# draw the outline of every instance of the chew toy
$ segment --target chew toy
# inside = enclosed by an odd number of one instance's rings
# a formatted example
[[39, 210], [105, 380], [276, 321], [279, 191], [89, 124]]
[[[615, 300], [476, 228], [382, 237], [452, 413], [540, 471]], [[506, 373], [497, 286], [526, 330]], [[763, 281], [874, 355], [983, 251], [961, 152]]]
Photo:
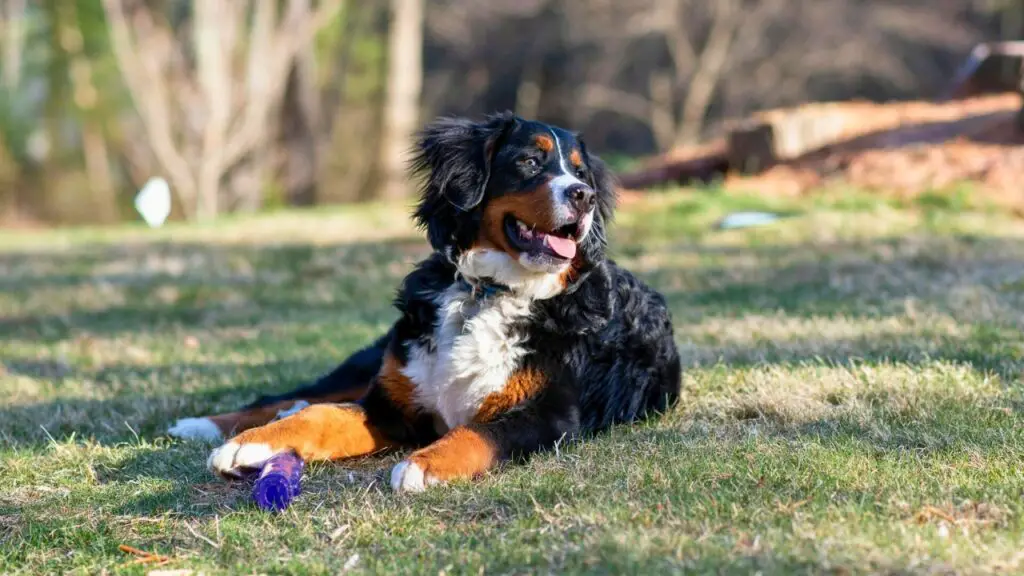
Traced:
[[261, 509], [269, 511], [280, 511], [288, 507], [293, 499], [301, 493], [301, 477], [305, 462], [293, 452], [284, 452], [274, 456], [265, 463], [254, 483], [252, 491], [254, 501]]

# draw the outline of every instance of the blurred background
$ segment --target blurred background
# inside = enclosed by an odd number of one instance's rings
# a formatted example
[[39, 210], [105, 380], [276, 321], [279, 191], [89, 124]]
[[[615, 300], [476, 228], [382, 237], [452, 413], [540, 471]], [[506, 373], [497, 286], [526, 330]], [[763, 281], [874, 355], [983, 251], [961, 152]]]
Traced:
[[[0, 227], [138, 221], [132, 202], [139, 189], [155, 175], [167, 179], [174, 194], [173, 219], [207, 219], [225, 214], [278, 208], [405, 198], [411, 191], [402, 171], [412, 132], [440, 114], [479, 115], [504, 109], [583, 131], [590, 147], [626, 172], [639, 161], [715, 144], [735, 121], [762, 111], [820, 102], [929, 100], [941, 95], [978, 42], [1024, 38], [1024, 2], [1015, 0], [14, 0], [0, 0]], [[997, 63], [985, 92], [1013, 89], [1017, 70], [1013, 62]]]

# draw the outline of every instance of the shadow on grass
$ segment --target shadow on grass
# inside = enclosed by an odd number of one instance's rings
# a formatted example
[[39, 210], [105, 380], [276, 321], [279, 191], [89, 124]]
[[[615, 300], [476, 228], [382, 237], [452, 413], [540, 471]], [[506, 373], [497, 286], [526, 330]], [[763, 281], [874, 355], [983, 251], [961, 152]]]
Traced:
[[268, 326], [283, 321], [323, 324], [343, 318], [389, 314], [390, 301], [401, 278], [415, 261], [427, 254], [425, 242], [410, 239], [336, 245], [229, 245], [186, 243], [156, 243], [121, 246], [92, 245], [61, 252], [0, 252], [0, 295], [26, 301], [39, 292], [56, 294], [52, 307], [59, 310], [34, 313], [0, 317], [0, 337], [49, 344], [83, 334], [107, 336], [137, 333], [152, 333], [174, 328], [218, 328]]
[[[335, 366], [334, 360], [317, 358], [298, 359], [252, 364], [217, 363], [156, 366], [114, 365], [94, 370], [77, 370], [69, 365], [60, 365], [61, 377], [89, 383], [92, 391], [106, 389], [111, 398], [97, 399], [80, 397], [76, 392], [49, 401], [0, 407], [0, 439], [4, 445], [17, 449], [43, 449], [54, 440], [61, 441], [71, 438], [93, 439], [104, 445], [136, 442], [141, 439], [162, 436], [171, 422], [180, 417], [234, 410], [262, 394], [283, 392], [305, 383]], [[17, 360], [3, 360], [8, 372], [26, 374], [38, 377], [59, 371], [48, 363]], [[198, 391], [184, 391], [195, 381], [204, 381], [205, 387]]]
[[[0, 337], [43, 345], [83, 335], [153, 334], [175, 328], [269, 327], [278, 322], [334, 323], [340, 318], [368, 318], [385, 321], [392, 317], [391, 299], [402, 277], [427, 250], [423, 242], [405, 240], [359, 244], [236, 246], [162, 243], [122, 246], [89, 246], [65, 252], [0, 253], [0, 294], [17, 301], [41, 292], [56, 292], [52, 307], [60, 309], [0, 317]], [[622, 246], [616, 253], [687, 259], [701, 264], [681, 266], [669, 263], [640, 274], [663, 292], [681, 323], [709, 316], [736, 317], [752, 313], [778, 312], [800, 317], [847, 315], [852, 318], [877, 317], [903, 312], [908, 298], [943, 311], [957, 312], [946, 296], [969, 288], [997, 292], [1012, 306], [1010, 321], [1020, 321], [1024, 315], [1024, 242], [962, 236], [777, 246], [723, 247], [684, 242], [646, 253], [641, 244]]]
[[[908, 299], [919, 309], [952, 316], [972, 329], [969, 336], [911, 341], [835, 338], [825, 335], [778, 350], [762, 342], [732, 347], [724, 359], [725, 366], [819, 362], [838, 364], [897, 361], [913, 364], [942, 359], [1004, 376], [1019, 374], [1021, 367], [1021, 334], [1006, 332], [1024, 326], [1024, 242], [947, 238], [800, 246], [728, 249], [695, 245], [667, 247], [673, 257], [689, 250], [702, 264], [692, 268], [667, 264], [641, 275], [664, 292], [679, 325], [715, 316], [727, 320], [771, 313], [800, 318], [845, 316], [852, 321], [906, 314]], [[404, 242], [338, 246], [212, 246], [197, 244], [170, 244], [102, 249], [91, 247], [65, 253], [0, 254], [0, 269], [16, 271], [0, 282], [0, 293], [17, 298], [41, 291], [85, 292], [98, 286], [112, 286], [136, 304], [90, 304], [86, 298], [73, 298], [64, 311], [0, 318], [0, 338], [14, 338], [26, 345], [46, 346], [81, 335], [157, 334], [168, 328], [273, 327], [276, 323], [339, 324], [361, 318], [381, 323], [391, 316], [390, 299], [400, 279], [423, 249], [421, 244]], [[230, 362], [157, 366], [113, 365], [87, 371], [68, 364], [0, 354], [7, 373], [49, 380], [73, 379], [107, 391], [108, 399], [75, 398], [75, 391], [53, 401], [0, 407], [0, 441], [14, 449], [42, 450], [52, 439], [93, 438], [104, 446], [160, 437], [174, 418], [235, 409], [261, 393], [289, 389], [328, 370], [343, 357], [292, 360], [248, 365]], [[143, 451], [101, 472], [100, 481], [124, 484], [147, 478], [173, 478], [174, 486], [127, 498], [118, 509], [128, 515], [174, 510], [200, 516], [245, 493], [209, 479], [203, 465], [206, 447], [177, 445], [165, 451]], [[827, 419], [786, 433], [818, 442], [830, 439], [861, 440], [882, 451], [915, 449], [915, 437], [953, 437], [958, 431], [942, 420], [927, 420], [878, 444], [865, 428]], [[958, 439], [984, 451], [999, 450], [999, 434]], [[962, 410], [965, 417], [981, 417], [970, 407], [945, 406], [943, 410]], [[197, 392], [190, 383], [198, 379], [206, 385]], [[1019, 419], [1020, 406], [1009, 417]]]
[[[801, 317], [847, 315], [853, 317], [869, 317], [902, 311], [908, 297], [949, 310], [945, 296], [952, 292], [971, 287], [1004, 293], [1017, 305], [1024, 303], [1024, 240], [981, 240], [973, 237], [961, 236], [940, 239], [906, 238], [834, 244], [707, 249], [698, 245], [677, 245], [670, 248], [675, 257], [690, 255], [696, 260], [738, 258], [744, 262], [736, 265], [709, 265], [697, 271], [670, 265], [660, 267], [643, 275], [654, 285], [670, 286], [681, 277], [700, 275], [691, 279], [696, 289], [662, 288], [671, 305], [684, 313], [695, 306], [703, 314], [736, 315], [777, 311]], [[1024, 313], [1022, 307], [1014, 310], [1018, 320]]]

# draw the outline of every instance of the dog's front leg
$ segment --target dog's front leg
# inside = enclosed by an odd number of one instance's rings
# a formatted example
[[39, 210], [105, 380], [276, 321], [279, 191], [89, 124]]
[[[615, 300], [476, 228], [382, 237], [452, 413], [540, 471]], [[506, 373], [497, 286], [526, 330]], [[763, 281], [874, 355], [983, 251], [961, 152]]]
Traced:
[[488, 420], [454, 428], [435, 442], [414, 452], [391, 470], [391, 485], [394, 490], [402, 492], [419, 492], [432, 485], [452, 480], [473, 478], [483, 474], [503, 460], [524, 456], [554, 446], [560, 439], [575, 434], [579, 427], [579, 413], [575, 404], [565, 404], [548, 408], [539, 403], [531, 403]]
[[230, 479], [242, 477], [246, 472], [257, 470], [275, 454], [291, 450], [304, 460], [334, 460], [360, 456], [391, 448], [394, 443], [371, 423], [363, 407], [357, 404], [314, 404], [282, 419], [259, 427], [246, 430], [212, 452], [207, 460], [210, 470], [222, 477]]

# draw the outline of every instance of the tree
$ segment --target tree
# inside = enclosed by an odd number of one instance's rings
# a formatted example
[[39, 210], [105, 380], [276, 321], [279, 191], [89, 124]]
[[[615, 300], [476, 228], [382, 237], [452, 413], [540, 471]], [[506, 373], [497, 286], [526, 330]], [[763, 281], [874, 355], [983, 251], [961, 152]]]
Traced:
[[297, 55], [319, 29], [332, 21], [341, 7], [343, 0], [322, 0], [315, 9], [309, 0], [287, 0], [282, 14], [278, 14], [278, 3], [264, 0], [207, 0], [191, 3], [192, 11], [177, 33], [166, 15], [137, 0], [103, 0], [110, 28], [113, 50], [133, 101], [140, 116], [152, 151], [180, 198], [186, 216], [205, 220], [217, 216], [223, 199], [259, 194], [260, 178], [245, 178], [247, 190], [225, 194], [225, 178], [245, 163], [245, 170], [260, 171], [263, 163], [251, 161], [265, 152], [276, 125], [271, 119], [279, 107]]
[[[51, 83], [51, 100], [54, 107], [61, 108], [66, 106], [64, 91], [56, 88], [66, 84], [67, 90], [77, 122], [80, 139], [78, 143], [84, 162], [85, 181], [92, 211], [96, 220], [106, 222], [116, 221], [118, 216], [116, 193], [111, 166], [109, 146], [105, 135], [100, 110], [100, 91], [95, 84], [94, 73], [95, 66], [86, 46], [86, 32], [83, 28], [83, 8], [87, 7], [87, 2], [63, 2], [59, 0], [46, 0], [45, 5], [49, 16], [52, 38], [51, 68], [54, 76], [59, 76], [61, 81]], [[55, 147], [60, 140], [55, 126], [49, 136]], [[61, 114], [50, 112], [50, 120], [55, 121], [61, 120]]]
[[402, 198], [407, 194], [406, 173], [407, 152], [418, 124], [423, 71], [422, 56], [425, 0], [391, 0], [391, 23], [389, 31], [388, 68], [382, 132], [381, 157], [382, 182], [379, 196], [390, 199]]
[[[709, 2], [690, 0], [621, 0], [606, 7], [616, 15], [611, 26], [587, 32], [601, 48], [577, 98], [591, 117], [600, 112], [633, 119], [649, 127], [659, 150], [692, 143], [706, 135], [709, 123], [722, 116], [739, 117], [759, 108], [790, 105], [810, 100], [862, 97], [876, 94], [910, 96], [922, 88], [937, 88], [950, 69], [939, 64], [938, 53], [952, 54], [978, 36], [958, 3], [938, 4], [915, 0], [880, 2], [837, 0], [728, 0]], [[578, 16], [567, 21], [578, 28], [600, 19], [584, 0], [563, 0]], [[589, 9], [592, 13], [582, 19], [582, 12]]]
[[19, 169], [11, 143], [12, 121], [11, 102], [21, 82], [22, 65], [26, 23], [26, 0], [10, 0], [0, 3], [0, 209], [7, 211], [15, 210]]
[[315, 205], [322, 131], [325, 125], [319, 88], [316, 83], [316, 63], [312, 43], [306, 46], [298, 52], [289, 73], [279, 117], [280, 135], [278, 154], [274, 164], [279, 170], [284, 195], [290, 205]]
[[644, 155], [715, 135], [727, 122], [760, 110], [823, 100], [931, 98], [946, 86], [970, 49], [979, 42], [1020, 38], [1023, 0], [971, 0], [967, 2], [920, 0], [727, 0], [721, 3], [683, 0], [356, 0], [292, 0], [0, 0], [0, 215], [60, 222], [95, 222], [117, 217], [140, 185], [157, 173], [171, 181], [178, 214], [202, 218], [226, 211], [257, 210], [273, 202], [301, 205], [402, 197], [408, 192], [404, 168], [412, 134], [425, 117], [441, 114], [476, 115], [506, 109], [582, 131], [593, 150], [618, 156]]
[[5, 90], [11, 91], [15, 89], [20, 82], [22, 67], [22, 56], [25, 38], [27, 0], [6, 0], [0, 3], [0, 44], [0, 68], [2, 72], [0, 76], [0, 83]]

